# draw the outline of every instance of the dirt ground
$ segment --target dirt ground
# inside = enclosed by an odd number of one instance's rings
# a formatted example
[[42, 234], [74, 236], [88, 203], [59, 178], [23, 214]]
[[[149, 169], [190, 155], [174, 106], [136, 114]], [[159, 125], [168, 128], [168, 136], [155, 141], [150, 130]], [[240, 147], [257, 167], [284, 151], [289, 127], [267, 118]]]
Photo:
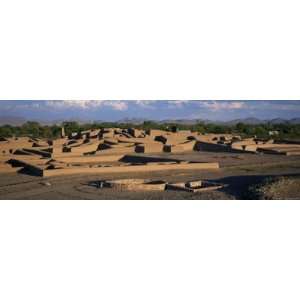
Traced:
[[[0, 199], [154, 199], [160, 200], [179, 199], [209, 199], [213, 200], [222, 199], [258, 199], [257, 194], [253, 192], [253, 187], [263, 183], [267, 180], [275, 179], [280, 177], [297, 178], [300, 176], [300, 157], [268, 154], [263, 155], [248, 153], [237, 154], [233, 153], [199, 152], [192, 152], [183, 154], [161, 154], [152, 156], [207, 162], [219, 162], [221, 169], [214, 171], [187, 171], [157, 172], [133, 174], [133, 173], [128, 174], [82, 175], [62, 176], [47, 178], [42, 178], [24, 173], [0, 174]], [[196, 193], [173, 191], [142, 192], [122, 191], [107, 188], [99, 189], [93, 184], [100, 180], [111, 179], [123, 179], [125, 178], [141, 178], [157, 180], [163, 180], [169, 182], [176, 182], [194, 180], [212, 180], [227, 185], [223, 189], [216, 191]], [[294, 192], [286, 196], [291, 199], [300, 199], [300, 194], [298, 189], [294, 187]]]

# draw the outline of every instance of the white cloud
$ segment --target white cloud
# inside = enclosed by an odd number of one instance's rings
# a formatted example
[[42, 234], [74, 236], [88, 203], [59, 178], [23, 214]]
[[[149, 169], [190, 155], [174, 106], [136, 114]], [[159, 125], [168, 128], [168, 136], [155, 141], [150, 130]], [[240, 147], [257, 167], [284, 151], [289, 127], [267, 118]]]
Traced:
[[38, 109], [42, 106], [38, 103], [34, 103], [35, 101], [31, 103], [26, 103], [22, 101], [21, 100], [20, 104], [16, 105], [12, 102], [12, 104], [6, 102], [6, 104], [2, 105], [1, 101], [0, 103], [1, 103], [0, 109], [3, 110], [24, 110], [32, 108]]
[[175, 109], [183, 108], [185, 104], [189, 103], [189, 101], [187, 100], [174, 100], [172, 101], [168, 101], [168, 108]]
[[247, 107], [246, 103], [245, 102], [235, 101], [205, 101], [203, 102], [199, 102], [200, 106], [204, 106], [204, 107], [214, 111], [225, 110], [229, 110], [242, 109]]
[[123, 111], [128, 109], [128, 106], [126, 102], [124, 101], [103, 101], [103, 105], [106, 106], [110, 107], [115, 110]]
[[48, 100], [50, 101], [46, 101], [46, 106], [48, 106], [56, 108], [63, 108], [61, 109], [68, 108], [78, 108], [87, 109], [93, 107], [101, 106], [102, 105], [102, 101], [92, 100]]
[[147, 100], [135, 100], [137, 101], [133, 101], [136, 105], [144, 109], [153, 109], [156, 108], [152, 105], [156, 103], [156, 101], [154, 100], [151, 101]]
[[104, 106], [112, 108], [114, 110], [126, 110], [128, 107], [126, 102], [122, 101], [116, 101], [110, 100], [112, 101], [104, 100], [54, 100], [48, 100], [50, 101], [46, 101], [46, 106], [48, 106], [52, 107], [56, 109], [75, 108], [86, 109], [90, 109], [99, 107]]

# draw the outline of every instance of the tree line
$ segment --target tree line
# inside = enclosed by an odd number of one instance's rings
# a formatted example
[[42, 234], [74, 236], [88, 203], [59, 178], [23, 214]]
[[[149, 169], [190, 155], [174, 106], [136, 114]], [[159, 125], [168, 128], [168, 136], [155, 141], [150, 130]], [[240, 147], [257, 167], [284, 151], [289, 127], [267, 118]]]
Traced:
[[300, 139], [300, 124], [291, 124], [285, 123], [277, 124], [265, 123], [252, 125], [243, 123], [241, 122], [234, 125], [228, 125], [212, 123], [199, 123], [191, 125], [186, 124], [168, 123], [163, 124], [152, 121], [146, 121], [140, 124], [122, 123], [109, 122], [80, 124], [76, 122], [64, 122], [59, 125], [44, 125], [31, 121], [19, 126], [6, 125], [0, 126], [0, 137], [13, 137], [28, 136], [36, 138], [43, 138], [54, 139], [60, 137], [61, 131], [61, 126], [64, 126], [66, 135], [76, 132], [93, 129], [102, 128], [110, 128], [114, 127], [123, 129], [132, 127], [145, 130], [149, 129], [172, 130], [176, 128], [179, 130], [189, 130], [201, 133], [230, 134], [240, 135], [243, 137], [249, 137], [256, 136], [259, 138], [266, 138], [270, 137], [269, 132], [278, 131], [277, 139], [284, 139], [288, 138], [295, 139]]

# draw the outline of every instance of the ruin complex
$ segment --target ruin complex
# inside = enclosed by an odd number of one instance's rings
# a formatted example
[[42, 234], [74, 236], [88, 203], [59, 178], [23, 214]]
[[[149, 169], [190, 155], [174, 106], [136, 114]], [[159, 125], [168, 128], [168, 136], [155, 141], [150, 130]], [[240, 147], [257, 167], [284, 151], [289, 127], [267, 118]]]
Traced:
[[[201, 134], [197, 132], [185, 131], [142, 130], [133, 128], [124, 129], [114, 128], [99, 129], [75, 132], [67, 136], [63, 127], [61, 133], [61, 138], [51, 140], [28, 137], [0, 138], [0, 172], [16, 172], [22, 170], [32, 174], [45, 177], [61, 175], [81, 174], [96, 173], [94, 174], [113, 173], [146, 172], [170, 170], [217, 170], [220, 165], [216, 162], [188, 161], [172, 159], [167, 157], [155, 157], [155, 154], [168, 153], [182, 153], [194, 151], [239, 152], [260, 153], [284, 155], [300, 155], [300, 144], [276, 143], [272, 140], [262, 140], [254, 138], [243, 139], [239, 136], [224, 134]], [[185, 186], [180, 188], [189, 188]]]

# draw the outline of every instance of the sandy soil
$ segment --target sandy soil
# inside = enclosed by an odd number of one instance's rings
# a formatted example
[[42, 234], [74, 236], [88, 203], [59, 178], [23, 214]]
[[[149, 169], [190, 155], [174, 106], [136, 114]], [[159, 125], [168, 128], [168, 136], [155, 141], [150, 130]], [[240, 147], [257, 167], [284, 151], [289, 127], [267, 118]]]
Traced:
[[[105, 176], [93, 175], [83, 176], [79, 175], [45, 178], [37, 177], [22, 173], [0, 174], [0, 199], [159, 199], [163, 200], [172, 199], [251, 199], [255, 196], [251, 193], [252, 187], [262, 182], [267, 178], [276, 178], [280, 176], [289, 176], [289, 178], [300, 175], [300, 157], [291, 157], [280, 155], [276, 155], [266, 154], [262, 155], [247, 153], [240, 154], [208, 152], [192, 152], [183, 154], [161, 154], [158, 156], [177, 159], [194, 160], [206, 162], [219, 162], [221, 168], [216, 171], [193, 171], [157, 172], [133, 174], [106, 174]], [[124, 178], [141, 178], [163, 180], [169, 182], [173, 182], [203, 179], [209, 179], [228, 185], [221, 190], [210, 192], [196, 193], [192, 193], [173, 191], [151, 192], [122, 192], [108, 188], [99, 189], [93, 185], [94, 182], [105, 179], [121, 179]], [[297, 200], [299, 196], [295, 196]]]

